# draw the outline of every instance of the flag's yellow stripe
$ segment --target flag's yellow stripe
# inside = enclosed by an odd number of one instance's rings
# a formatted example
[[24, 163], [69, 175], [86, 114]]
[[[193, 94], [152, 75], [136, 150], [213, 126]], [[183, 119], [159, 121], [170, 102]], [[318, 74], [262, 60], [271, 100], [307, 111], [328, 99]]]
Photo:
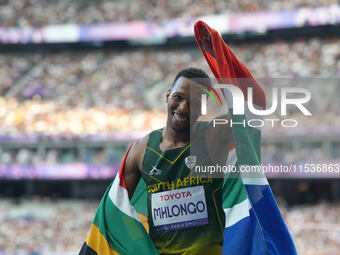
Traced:
[[147, 232], [148, 234], [149, 232], [148, 218], [147, 217], [143, 215], [138, 213], [138, 215], [144, 227]]
[[111, 248], [109, 245], [108, 241], [105, 238], [100, 232], [98, 227], [96, 225], [92, 224], [90, 231], [90, 232], [87, 237], [86, 240], [87, 245], [97, 253], [97, 255], [120, 255], [112, 249]]

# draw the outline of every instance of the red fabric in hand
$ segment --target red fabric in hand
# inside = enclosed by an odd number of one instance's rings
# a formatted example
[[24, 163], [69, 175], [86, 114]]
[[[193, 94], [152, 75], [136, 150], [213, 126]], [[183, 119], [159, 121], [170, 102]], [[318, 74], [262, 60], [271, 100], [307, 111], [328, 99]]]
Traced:
[[253, 87], [253, 103], [265, 109], [266, 103], [265, 94], [245, 65], [237, 58], [221, 37], [217, 31], [211, 28], [205, 23], [202, 21], [197, 21], [194, 26], [195, 38], [200, 48], [208, 63], [208, 64], [216, 79], [230, 79], [231, 82], [242, 90], [246, 101], [247, 99], [247, 87]]

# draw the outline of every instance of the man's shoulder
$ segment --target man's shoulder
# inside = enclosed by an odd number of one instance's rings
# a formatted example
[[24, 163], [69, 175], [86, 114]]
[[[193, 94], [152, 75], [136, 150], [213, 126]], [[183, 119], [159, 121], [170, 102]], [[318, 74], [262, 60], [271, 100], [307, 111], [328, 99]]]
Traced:
[[134, 141], [131, 146], [130, 150], [127, 157], [127, 165], [130, 165], [135, 166], [140, 170], [142, 165], [142, 163], [141, 165], [143, 159], [145, 150], [147, 145], [149, 134], [139, 139]]
[[147, 145], [150, 134], [148, 134], [143, 137], [139, 139], [134, 141], [132, 145], [132, 149], [136, 152], [140, 152], [144, 151]]
[[132, 145], [133, 148], [139, 152], [144, 152], [145, 148], [146, 149], [149, 139], [153, 134], [154, 133], [162, 133], [162, 129], [157, 129], [150, 132], [146, 135], [139, 139], [134, 141]]
[[146, 135], [139, 139], [134, 141], [132, 145], [131, 150], [128, 157], [129, 158], [133, 160], [136, 160], [139, 167], [141, 168], [144, 157], [145, 152], [149, 141], [149, 138], [157, 134], [157, 135], [162, 134], [162, 129], [158, 129], [152, 131]]

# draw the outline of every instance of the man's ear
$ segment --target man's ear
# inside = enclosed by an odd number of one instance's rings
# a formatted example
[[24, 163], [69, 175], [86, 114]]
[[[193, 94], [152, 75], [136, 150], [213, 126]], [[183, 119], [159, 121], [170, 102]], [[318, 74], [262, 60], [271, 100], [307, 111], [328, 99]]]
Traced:
[[171, 88], [169, 88], [166, 94], [166, 103], [168, 103], [171, 92]]

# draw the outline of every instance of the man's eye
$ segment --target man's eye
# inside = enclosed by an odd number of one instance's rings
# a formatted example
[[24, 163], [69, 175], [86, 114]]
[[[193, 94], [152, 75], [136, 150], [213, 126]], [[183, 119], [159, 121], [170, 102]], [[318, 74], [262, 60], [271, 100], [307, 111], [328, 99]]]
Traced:
[[180, 100], [182, 98], [178, 95], [174, 95], [173, 98], [176, 100]]

